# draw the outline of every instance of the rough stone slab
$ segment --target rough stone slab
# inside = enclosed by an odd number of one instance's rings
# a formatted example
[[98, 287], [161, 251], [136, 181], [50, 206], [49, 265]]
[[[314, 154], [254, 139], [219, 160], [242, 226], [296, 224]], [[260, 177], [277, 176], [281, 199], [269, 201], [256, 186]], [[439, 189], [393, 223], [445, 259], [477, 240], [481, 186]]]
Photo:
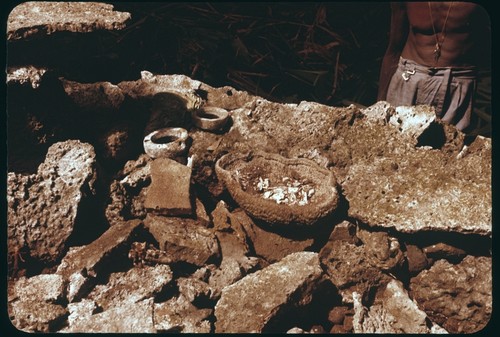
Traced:
[[410, 280], [410, 288], [412, 296], [416, 301], [421, 309], [426, 312], [429, 318], [451, 333], [474, 333], [483, 329], [490, 319], [492, 314], [492, 257], [482, 257], [466, 256], [461, 263], [454, 265], [445, 260], [438, 260], [429, 270], [425, 270]]
[[303, 251], [312, 246], [314, 242], [314, 238], [301, 236], [291, 237], [287, 233], [286, 228], [283, 232], [274, 232], [269, 229], [265, 229], [256, 225], [243, 210], [238, 210], [232, 213], [232, 218], [235, 218], [239, 222], [247, 236], [249, 241], [254, 250], [256, 255], [261, 257], [270, 263], [276, 262], [288, 255], [292, 253]]
[[[373, 226], [392, 228], [402, 232], [411, 233], [419, 231], [447, 231], [491, 235], [491, 140], [478, 137], [474, 143], [480, 143], [466, 148], [455, 143], [453, 151], [451, 143], [446, 141], [447, 127], [440, 124], [434, 124], [434, 138], [440, 139], [444, 144], [432, 144], [439, 149], [434, 149], [429, 146], [415, 147], [412, 141], [400, 135], [398, 130], [380, 125], [367, 125], [360, 120], [347, 132], [342, 136], [344, 144], [349, 144], [351, 161], [346, 171], [338, 171], [344, 192], [350, 206], [349, 215]], [[365, 144], [362, 138], [371, 140]], [[426, 139], [433, 139], [429, 134]]]
[[252, 274], [246, 276], [237, 282], [223, 289], [222, 295], [215, 308], [216, 324], [216, 333], [255, 333], [262, 332], [268, 322], [281, 310], [288, 306], [294, 307], [310, 303], [312, 290], [322, 275], [322, 270], [319, 264], [318, 254], [311, 252], [292, 253], [280, 261]]
[[129, 246], [134, 236], [143, 226], [141, 220], [130, 220], [111, 227], [97, 239], [91, 243], [78, 249], [69, 252], [65, 257], [57, 269], [57, 273], [61, 275], [68, 280], [72, 274], [77, 273], [84, 274], [93, 277], [101, 272], [105, 273], [108, 268], [108, 264], [115, 258], [119, 258], [128, 259], [127, 255]]
[[64, 332], [75, 333], [155, 333], [156, 329], [154, 328], [153, 313], [154, 303], [152, 297], [139, 302], [123, 302], [120, 306], [114, 307], [100, 313], [94, 314], [83, 319], [74, 321], [71, 327]]
[[38, 68], [30, 65], [30, 66], [21, 67], [13, 69], [8, 69], [7, 74], [7, 84], [10, 85], [16, 83], [21, 85], [28, 84], [34, 89], [37, 89], [40, 85], [43, 78], [48, 69], [44, 68]]
[[352, 240], [338, 239], [335, 230], [330, 237], [328, 242], [321, 250], [319, 254], [321, 263], [324, 267], [326, 273], [332, 282], [338, 289], [344, 303], [351, 303], [354, 291], [364, 297], [372, 290], [382, 286], [391, 279], [377, 267], [378, 259], [374, 259], [372, 252], [364, 245], [359, 245], [349, 242]]
[[[457, 162], [453, 163], [439, 152], [431, 152], [427, 150], [419, 150], [407, 155], [405, 162], [385, 157], [376, 159], [370, 163], [361, 163], [350, 167], [344, 190], [350, 205], [349, 215], [371, 225], [395, 229], [402, 232], [411, 233], [419, 231], [432, 230], [491, 235], [492, 219], [491, 181], [487, 171], [469, 181], [473, 172], [467, 170]], [[478, 158], [478, 162], [486, 162]]]
[[58, 303], [64, 298], [65, 288], [65, 281], [60, 275], [50, 274], [43, 274], [27, 278], [22, 278], [17, 281], [14, 286], [14, 298], [10, 308], [10, 315], [13, 317], [12, 322], [18, 329], [28, 332], [48, 332], [60, 325], [67, 314], [67, 309]]
[[99, 30], [119, 30], [124, 28], [127, 21], [132, 17], [129, 13], [113, 11], [113, 5], [95, 2], [38, 2], [32, 1], [23, 3], [15, 7], [9, 15], [7, 23], [7, 40], [16, 40], [34, 36], [38, 36], [49, 35], [59, 31], [84, 33]]
[[354, 333], [379, 333], [402, 334], [427, 334], [431, 332], [427, 325], [427, 316], [408, 295], [401, 282], [396, 280], [392, 280], [387, 285], [384, 290], [379, 292], [376, 297], [373, 304], [368, 308], [363, 307], [361, 303], [355, 301], [354, 309], [356, 312], [354, 316], [356, 319], [353, 323]]
[[168, 98], [168, 94], [172, 94], [180, 98], [183, 103], [185, 104], [184, 107], [187, 111], [199, 108], [203, 101], [195, 92], [201, 87], [202, 83], [196, 80], [193, 80], [184, 75], [159, 75], [155, 76], [147, 71], [141, 71], [141, 79], [137, 81], [128, 81], [120, 82], [118, 85], [125, 95], [133, 99], [140, 99], [156, 97], [158, 101]]
[[90, 198], [96, 193], [94, 186], [97, 178], [96, 167], [96, 155], [92, 145], [75, 140], [69, 140], [64, 142], [55, 143], [49, 148], [44, 162], [39, 166], [36, 174], [27, 176], [9, 172], [7, 178], [7, 194], [8, 208], [7, 212], [8, 230], [8, 243], [9, 255], [15, 254], [16, 249], [28, 247], [31, 257], [44, 262], [53, 262], [61, 258], [65, 250], [66, 241], [73, 232], [78, 213], [82, 211], [80, 205], [85, 198]]
[[220, 258], [220, 249], [216, 237], [212, 231], [198, 224], [196, 220], [181, 218], [177, 218], [158, 216], [148, 214], [144, 222], [147, 228], [159, 244], [161, 250], [165, 251], [171, 258], [172, 263], [181, 261], [193, 264], [199, 266], [212, 262], [217, 262]]
[[96, 311], [97, 307], [94, 301], [87, 299], [83, 299], [79, 302], [73, 303], [69, 303], [67, 307], [69, 312], [68, 321], [68, 326], [64, 329], [58, 332], [71, 332], [73, 326], [75, 326], [84, 322]]
[[174, 216], [175, 215], [192, 215], [193, 209], [190, 191], [191, 172], [191, 168], [185, 165], [180, 164], [174, 160], [166, 158], [157, 158], [150, 163], [151, 184], [148, 189], [144, 206], [147, 210], [152, 211], [157, 214]]
[[145, 153], [136, 160], [127, 161], [122, 171], [118, 173], [118, 180], [114, 180], [110, 186], [109, 196], [111, 201], [107, 206], [105, 212], [106, 218], [111, 226], [124, 221], [136, 218], [144, 218], [146, 215], [146, 210], [144, 209], [145, 191], [147, 186], [151, 183], [150, 170], [150, 164], [152, 160]]
[[171, 282], [173, 275], [172, 271], [168, 265], [159, 265], [155, 266], [146, 266], [139, 268], [133, 268], [126, 272], [120, 272], [111, 274], [106, 285], [97, 285], [87, 297], [91, 299], [100, 307], [106, 310], [112, 307], [118, 306], [122, 303], [134, 303], [159, 294]]
[[158, 332], [171, 332], [194, 333], [211, 333], [211, 323], [207, 319], [212, 313], [213, 309], [199, 309], [194, 306], [185, 298], [182, 296], [175, 297], [165, 302], [155, 304], [154, 311], [154, 317], [155, 327]]
[[117, 111], [120, 109], [125, 98], [125, 95], [119, 87], [109, 82], [85, 83], [81, 83], [64, 79], [61, 79], [62, 85], [66, 94], [73, 103], [84, 111], [92, 110]]
[[382, 270], [387, 271], [397, 267], [401, 267], [405, 259], [398, 240], [394, 237], [390, 237], [386, 232], [380, 231], [375, 231], [373, 232], [361, 229], [358, 229], [357, 236], [363, 242], [367, 259], [370, 264]]

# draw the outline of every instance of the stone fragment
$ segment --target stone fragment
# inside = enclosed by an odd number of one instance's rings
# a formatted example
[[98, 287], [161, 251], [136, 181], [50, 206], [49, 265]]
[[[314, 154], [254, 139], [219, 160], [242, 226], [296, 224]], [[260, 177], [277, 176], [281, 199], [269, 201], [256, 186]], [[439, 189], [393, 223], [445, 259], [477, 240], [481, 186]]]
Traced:
[[395, 113], [390, 116], [389, 121], [389, 125], [396, 127], [401, 133], [407, 134], [416, 140], [424, 131], [428, 129], [431, 124], [436, 120], [436, 115], [433, 107], [425, 105], [420, 105], [416, 106], [399, 106], [395, 108]]
[[329, 237], [329, 241], [335, 241], [340, 240], [345, 241], [351, 244], [358, 245], [362, 243], [360, 239], [356, 236], [357, 229], [356, 225], [353, 224], [347, 221], [343, 221], [342, 223], [336, 225], [333, 230]]
[[155, 304], [154, 313], [154, 317], [155, 327], [158, 332], [171, 332], [194, 333], [211, 333], [211, 324], [208, 318], [212, 313], [213, 309], [199, 309], [194, 306], [185, 298], [182, 296], [172, 298], [166, 302], [158, 303]]
[[[348, 134], [344, 135], [345, 144], [349, 144], [352, 162], [345, 174], [338, 172], [345, 196], [349, 203], [348, 215], [372, 226], [396, 229], [401, 232], [410, 233], [427, 230], [464, 233], [468, 234], [473, 233], [487, 236], [491, 236], [491, 154], [480, 155], [480, 151], [468, 154], [469, 159], [450, 159], [450, 153], [423, 147], [413, 147], [410, 141], [379, 126], [368, 127], [360, 123], [353, 126]], [[359, 137], [371, 139], [369, 148], [360, 141]]]
[[122, 303], [133, 303], [141, 301], [150, 297], [153, 297], [161, 293], [171, 281], [173, 276], [171, 269], [168, 265], [160, 265], [156, 266], [145, 266], [141, 268], [132, 268], [126, 272], [119, 272], [111, 274], [107, 283], [103, 285], [97, 285], [87, 297], [91, 299], [100, 307], [106, 310], [112, 307], [118, 306]]
[[129, 13], [113, 11], [113, 5], [94, 2], [26, 2], [20, 4], [13, 9], [9, 15], [7, 23], [7, 40], [16, 40], [39, 35], [49, 35], [55, 32], [90, 32], [103, 29], [108, 30], [119, 30], [125, 27], [126, 22], [132, 17]]
[[215, 232], [221, 247], [221, 250], [223, 258], [232, 258], [236, 260], [246, 259], [247, 254], [251, 252], [247, 242], [246, 232], [241, 223], [245, 221], [251, 221], [245, 213], [236, 211], [232, 213], [228, 210], [227, 205], [224, 201], [220, 201], [214, 210], [211, 214]]
[[130, 160], [125, 163], [123, 170], [117, 173], [118, 180], [112, 181], [109, 192], [110, 202], [106, 207], [105, 214], [107, 220], [111, 226], [121, 222], [136, 218], [144, 218], [146, 215], [146, 211], [143, 207], [147, 188], [151, 184], [150, 169], [151, 160], [145, 153], [136, 160]]
[[418, 246], [407, 244], [406, 247], [406, 259], [408, 263], [408, 268], [410, 275], [414, 276], [429, 266], [430, 262], [424, 253]]
[[186, 298], [189, 302], [194, 303], [197, 301], [203, 301], [211, 298], [211, 289], [208, 283], [198, 279], [194, 278], [189, 278], [181, 277], [177, 279], [177, 283], [179, 290], [180, 294]]
[[115, 112], [119, 110], [125, 98], [123, 93], [119, 87], [109, 82], [85, 83], [81, 83], [64, 79], [62, 79], [61, 82], [65, 92], [71, 101], [78, 107], [84, 111], [93, 111], [98, 110], [106, 112]]
[[18, 83], [22, 85], [29, 83], [32, 88], [36, 90], [39, 86], [44, 76], [48, 69], [43, 68], [39, 68], [32, 66], [27, 66], [25, 67], [21, 67], [13, 69], [8, 69], [7, 78], [7, 84]]
[[127, 260], [128, 247], [136, 234], [138, 234], [143, 226], [142, 222], [138, 220], [132, 220], [130, 221], [121, 223], [111, 227], [96, 240], [85, 246], [70, 250], [64, 258], [58, 267], [56, 273], [63, 276], [65, 280], [70, 280], [68, 287], [70, 300], [75, 300], [84, 295], [98, 274], [106, 275], [112, 270], [108, 267], [120, 259]]
[[314, 241], [313, 237], [294, 235], [288, 231], [284, 230], [277, 231], [270, 228], [265, 229], [255, 224], [253, 220], [241, 209], [233, 212], [231, 218], [233, 222], [238, 222], [243, 229], [256, 255], [261, 257], [270, 263], [277, 262], [289, 254], [306, 250], [313, 245]]
[[193, 212], [190, 190], [191, 168], [188, 167], [168, 158], [157, 158], [151, 162], [151, 184], [148, 189], [146, 199], [144, 205], [146, 209], [160, 215], [191, 215]]
[[44, 263], [52, 263], [61, 258], [65, 251], [67, 240], [74, 231], [78, 214], [89, 211], [82, 206], [83, 202], [92, 198], [95, 194], [95, 183], [97, 178], [96, 165], [96, 157], [94, 149], [91, 145], [77, 140], [70, 140], [54, 144], [49, 148], [44, 162], [39, 166], [36, 174], [27, 176], [9, 172], [7, 176], [7, 200], [8, 246], [9, 256], [14, 256], [19, 249], [27, 247], [31, 257]]
[[328, 315], [328, 321], [333, 324], [336, 325], [343, 325], [346, 316], [348, 315], [352, 315], [352, 309], [349, 308], [345, 306], [337, 306], [331, 309]]
[[9, 309], [12, 323], [18, 329], [27, 332], [49, 332], [61, 326], [68, 312], [66, 308], [61, 304], [65, 294], [65, 281], [60, 275], [52, 274], [42, 274], [28, 278], [21, 277], [14, 285], [14, 293], [12, 302], [10, 304]]
[[79, 302], [71, 303], [68, 304], [69, 317], [68, 315], [68, 327], [67, 327], [59, 332], [71, 332], [73, 326], [80, 324], [82, 324], [92, 316], [96, 312], [98, 308], [95, 302], [89, 299], [83, 299]]
[[223, 289], [222, 296], [215, 307], [216, 325], [216, 333], [243, 333], [262, 332], [265, 328], [267, 323], [288, 307], [295, 307], [307, 304], [311, 301], [312, 291], [321, 277], [322, 273], [317, 253], [309, 252], [292, 253], [280, 261], [245, 277], [237, 282]]
[[445, 259], [453, 263], [459, 261], [466, 256], [467, 252], [462, 249], [441, 242], [441, 243], [434, 244], [423, 248], [423, 252], [425, 253], [427, 257], [434, 260]]
[[367, 310], [359, 300], [354, 301], [355, 318], [354, 325], [354, 333], [386, 333], [409, 334], [423, 334], [430, 333], [427, 320], [427, 315], [423, 311], [419, 309], [416, 303], [410, 299], [401, 282], [396, 280], [391, 280], [386, 286], [384, 290], [379, 291], [376, 296], [373, 304]]
[[175, 218], [159, 216], [148, 214], [144, 222], [149, 231], [160, 245], [160, 249], [167, 252], [172, 259], [172, 263], [181, 261], [193, 264], [199, 266], [220, 260], [220, 251], [217, 239], [212, 231], [202, 226], [195, 220], [184, 218]]
[[77, 333], [155, 333], [156, 329], [154, 328], [153, 313], [154, 302], [152, 298], [148, 298], [138, 302], [130, 301], [132, 302], [125, 301], [116, 306], [102, 312], [94, 314], [78, 320], [73, 321], [73, 324], [64, 332]]
[[256, 270], [262, 269], [262, 267], [268, 265], [259, 258], [255, 257], [246, 257], [242, 259], [236, 259], [232, 257], [224, 257], [219, 267], [217, 268], [212, 265], [208, 281], [211, 289], [211, 300], [218, 300], [220, 297], [224, 288], [234, 283], [242, 278], [246, 275]]
[[426, 312], [430, 319], [451, 333], [475, 333], [484, 328], [492, 316], [492, 257], [476, 257], [468, 255], [459, 264], [454, 265], [445, 260], [436, 261], [429, 270], [425, 270], [410, 280], [410, 289], [412, 296], [416, 301], [421, 309]]
[[[155, 102], [159, 108], [172, 107], [167, 101], [171, 100], [176, 96], [176, 103], [183, 103], [182, 111], [188, 111], [200, 108], [203, 101], [197, 93], [202, 83], [196, 80], [193, 80], [187, 76], [183, 75], [154, 75], [147, 71], [141, 71], [141, 80], [135, 81], [125, 81], [118, 84], [121, 90], [129, 97], [133, 99], [150, 98], [156, 98]], [[180, 107], [176, 106], [178, 111]]]
[[385, 271], [391, 270], [402, 265], [404, 261], [404, 255], [400, 248], [399, 241], [395, 238], [389, 236], [386, 232], [376, 231], [371, 232], [363, 229], [358, 229], [357, 235], [363, 243], [367, 254], [366, 254], [369, 261], [373, 266]]
[[347, 241], [341, 240], [335, 240], [335, 236], [332, 235], [327, 243], [320, 251], [319, 256], [326, 273], [334, 285], [338, 288], [344, 303], [352, 303], [352, 293], [356, 292], [362, 296], [366, 296], [371, 290], [375, 289], [389, 281], [389, 277], [383, 273], [380, 269], [369, 262], [373, 254], [363, 245], [352, 244]]

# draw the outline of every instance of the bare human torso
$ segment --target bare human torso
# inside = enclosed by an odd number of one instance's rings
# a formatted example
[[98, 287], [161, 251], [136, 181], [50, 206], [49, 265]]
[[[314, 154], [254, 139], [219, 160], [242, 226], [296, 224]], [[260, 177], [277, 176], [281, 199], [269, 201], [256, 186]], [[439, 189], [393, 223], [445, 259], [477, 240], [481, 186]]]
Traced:
[[468, 2], [407, 2], [406, 10], [409, 27], [408, 32], [408, 37], [401, 54], [403, 58], [409, 59], [423, 65], [435, 67], [457, 67], [475, 65], [479, 62], [478, 57], [486, 50], [478, 46], [478, 42], [483, 41], [486, 33], [483, 28], [490, 23], [484, 20], [490, 20], [482, 8], [477, 4]]

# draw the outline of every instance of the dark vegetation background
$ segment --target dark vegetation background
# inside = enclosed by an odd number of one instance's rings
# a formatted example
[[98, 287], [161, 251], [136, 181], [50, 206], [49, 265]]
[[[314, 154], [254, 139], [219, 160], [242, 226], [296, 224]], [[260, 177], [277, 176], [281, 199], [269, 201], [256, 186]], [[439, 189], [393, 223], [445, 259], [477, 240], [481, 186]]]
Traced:
[[390, 19], [390, 7], [388, 2], [279, 2], [275, 3], [255, 2], [210, 2], [201, 3], [115, 3], [115, 9], [132, 13], [132, 22], [126, 29], [117, 33], [117, 43], [135, 47], [129, 49], [129, 57], [135, 64], [130, 64], [130, 70], [139, 69], [162, 74], [182, 73], [213, 86], [229, 85], [276, 101], [294, 102], [309, 100], [331, 105], [341, 105], [355, 102], [364, 105], [375, 103], [381, 59], [387, 44]]

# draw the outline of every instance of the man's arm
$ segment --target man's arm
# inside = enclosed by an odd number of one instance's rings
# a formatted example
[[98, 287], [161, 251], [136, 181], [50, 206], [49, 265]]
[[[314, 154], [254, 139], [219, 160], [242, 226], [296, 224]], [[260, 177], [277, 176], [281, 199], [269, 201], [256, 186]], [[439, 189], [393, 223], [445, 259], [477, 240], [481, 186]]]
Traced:
[[391, 22], [389, 40], [388, 46], [384, 55], [382, 62], [379, 80], [379, 87], [377, 99], [380, 100], [386, 100], [388, 87], [393, 74], [397, 68], [399, 58], [407, 40], [409, 29], [409, 25], [405, 3], [391, 3]]

